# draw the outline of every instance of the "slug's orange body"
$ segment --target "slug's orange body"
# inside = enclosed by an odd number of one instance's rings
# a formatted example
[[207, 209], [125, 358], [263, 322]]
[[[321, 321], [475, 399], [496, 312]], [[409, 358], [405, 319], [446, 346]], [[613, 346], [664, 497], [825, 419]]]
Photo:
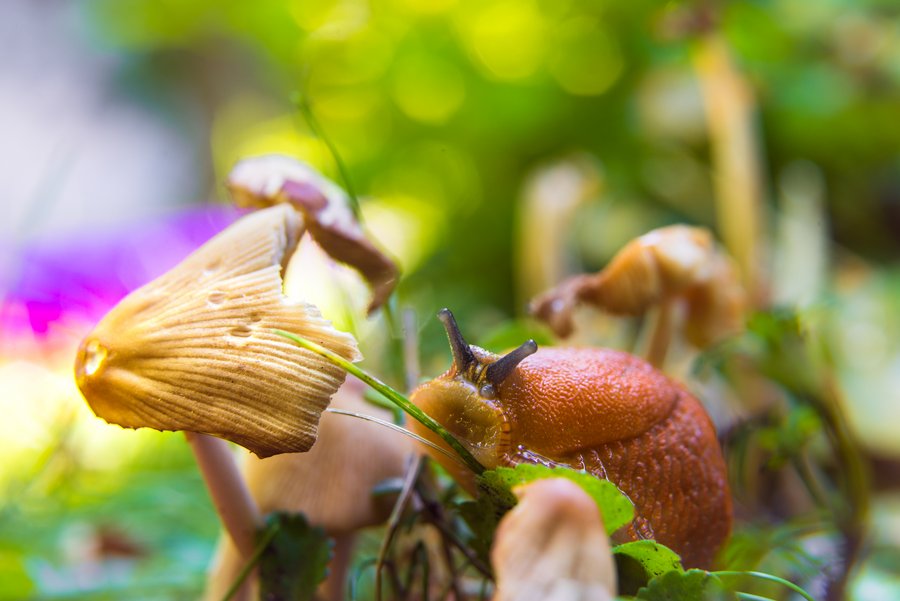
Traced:
[[[575, 348], [519, 349], [502, 358], [466, 344], [472, 356], [466, 359], [451, 331], [455, 363], [446, 374], [414, 391], [412, 400], [458, 438], [487, 469], [525, 462], [570, 466], [612, 481], [634, 502], [636, 517], [630, 526], [616, 535], [621, 541], [651, 538], [679, 552], [686, 567], [708, 567], [731, 529], [732, 511], [725, 465], [711, 421], [699, 401], [648, 363], [627, 353], [607, 349]], [[471, 489], [471, 477], [456, 464], [445, 460], [441, 462], [465, 485]], [[435, 436], [419, 431], [437, 443]]]

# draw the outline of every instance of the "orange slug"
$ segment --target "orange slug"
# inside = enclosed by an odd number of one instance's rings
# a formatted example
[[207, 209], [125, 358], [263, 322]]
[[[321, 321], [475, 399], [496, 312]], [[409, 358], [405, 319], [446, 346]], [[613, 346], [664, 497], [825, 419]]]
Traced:
[[[451, 313], [445, 308], [439, 315], [447, 330], [454, 361], [447, 373], [417, 388], [411, 400], [456, 436], [486, 469], [526, 462], [579, 469], [611, 481], [634, 502], [636, 519], [613, 537], [619, 542], [652, 538], [680, 554], [685, 567], [709, 567], [716, 553], [730, 533], [732, 508], [725, 464], [712, 422], [699, 401], [684, 388], [641, 359], [624, 352], [598, 348], [542, 348], [531, 340], [502, 357], [466, 343]], [[475, 488], [471, 472], [438, 453], [434, 456], [470, 493]], [[424, 427], [412, 424], [419, 434], [440, 445], [447, 446]]]

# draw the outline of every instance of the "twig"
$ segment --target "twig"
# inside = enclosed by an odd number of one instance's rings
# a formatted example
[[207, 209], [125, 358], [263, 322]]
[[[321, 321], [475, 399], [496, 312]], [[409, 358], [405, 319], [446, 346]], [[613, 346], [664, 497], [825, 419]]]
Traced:
[[459, 539], [455, 532], [452, 531], [443, 520], [438, 508], [440, 507], [438, 504], [431, 502], [424, 498], [419, 491], [416, 491], [416, 499], [422, 510], [422, 515], [428, 523], [436, 527], [445, 538], [464, 555], [468, 562], [479, 572], [486, 578], [493, 580], [493, 575], [489, 567], [485, 565], [469, 547]]
[[418, 341], [417, 318], [415, 311], [411, 308], [405, 308], [402, 314], [403, 330], [403, 353], [405, 372], [406, 389], [408, 393], [413, 391], [417, 387], [420, 374], [420, 370]]
[[387, 554], [393, 541], [403, 513], [408, 503], [416, 481], [422, 469], [423, 459], [422, 455], [415, 455], [409, 465], [401, 490], [388, 521], [385, 535], [380, 546], [376, 564], [375, 581], [376, 601], [382, 601], [382, 572]]

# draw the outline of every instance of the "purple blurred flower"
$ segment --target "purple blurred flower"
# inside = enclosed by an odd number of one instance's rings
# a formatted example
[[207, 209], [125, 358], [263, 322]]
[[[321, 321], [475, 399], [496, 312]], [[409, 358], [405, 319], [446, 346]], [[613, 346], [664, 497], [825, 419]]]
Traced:
[[46, 241], [19, 248], [0, 248], [0, 331], [4, 337], [33, 333], [44, 337], [57, 325], [73, 322], [94, 323], [129, 292], [165, 272], [214, 235], [236, 220], [244, 211], [217, 204], [192, 208], [111, 231], [97, 232], [82, 232], [63, 240]]

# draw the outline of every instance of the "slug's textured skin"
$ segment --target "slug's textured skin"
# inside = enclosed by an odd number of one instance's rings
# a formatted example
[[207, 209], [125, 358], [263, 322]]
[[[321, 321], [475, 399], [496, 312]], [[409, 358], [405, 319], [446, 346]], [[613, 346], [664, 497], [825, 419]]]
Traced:
[[[725, 465], [711, 421], [699, 401], [681, 387], [641, 359], [619, 351], [591, 348], [546, 348], [526, 357], [500, 385], [493, 399], [481, 398], [477, 387], [453, 368], [432, 383], [423, 385], [413, 394], [413, 401], [465, 442], [486, 468], [525, 462], [567, 465], [613, 481], [635, 504], [636, 520], [615, 536], [621, 542], [650, 537], [680, 553], [685, 567], [708, 567], [731, 530], [732, 510]], [[502, 424], [503, 443], [484, 446], [483, 440], [492, 429], [483, 427], [485, 410]], [[441, 461], [465, 484], [472, 485], [456, 465]], [[485, 361], [487, 353], [477, 353], [479, 361]], [[478, 414], [477, 418], [465, 419], [467, 413]]]

